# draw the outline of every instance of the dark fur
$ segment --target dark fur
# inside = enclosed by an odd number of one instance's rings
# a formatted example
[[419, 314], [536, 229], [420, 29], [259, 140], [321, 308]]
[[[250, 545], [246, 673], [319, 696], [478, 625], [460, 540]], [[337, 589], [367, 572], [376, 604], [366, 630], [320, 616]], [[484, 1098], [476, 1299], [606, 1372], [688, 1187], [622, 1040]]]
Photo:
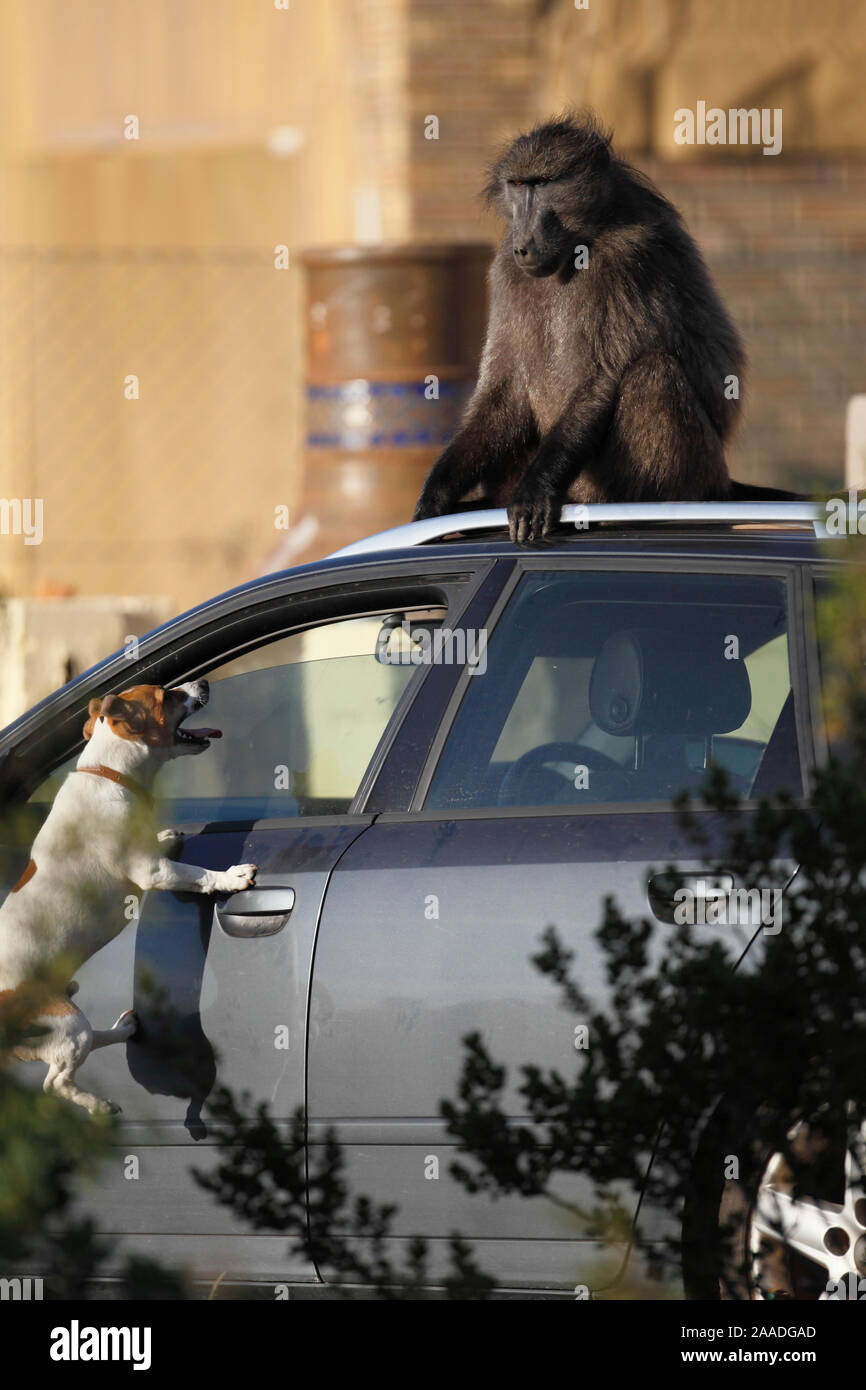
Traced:
[[[745, 356], [741, 340], [718, 295], [700, 253], [674, 208], [645, 177], [611, 151], [610, 138], [592, 118], [566, 118], [539, 126], [516, 139], [493, 167], [486, 195], [511, 226], [491, 265], [491, 309], [478, 382], [461, 428], [430, 471], [416, 508], [415, 519], [452, 513], [467, 496], [508, 508], [512, 538], [534, 541], [556, 524], [563, 501], [724, 500], [729, 496], [787, 495], [731, 483], [722, 448], [736, 425], [742, 402], [725, 398], [725, 377], [736, 375], [742, 396]], [[575, 247], [588, 247], [588, 269], [575, 269]]]

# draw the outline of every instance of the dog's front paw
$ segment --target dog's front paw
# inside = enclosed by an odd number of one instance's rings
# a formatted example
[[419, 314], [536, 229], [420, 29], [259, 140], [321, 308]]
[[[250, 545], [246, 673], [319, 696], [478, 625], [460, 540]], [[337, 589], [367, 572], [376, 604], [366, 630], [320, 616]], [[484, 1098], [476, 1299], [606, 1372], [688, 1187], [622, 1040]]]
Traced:
[[162, 851], [166, 856], [178, 854], [182, 849], [184, 842], [184, 836], [183, 832], [168, 828], [158, 832], [157, 839]]
[[136, 1015], [133, 1010], [129, 1009], [120, 1015], [113, 1026], [111, 1031], [118, 1035], [118, 1040], [125, 1041], [133, 1037], [138, 1029], [138, 1020]]
[[215, 874], [216, 882], [215, 892], [236, 892], [251, 888], [255, 885], [257, 866], [252, 864], [231, 866], [227, 871]]

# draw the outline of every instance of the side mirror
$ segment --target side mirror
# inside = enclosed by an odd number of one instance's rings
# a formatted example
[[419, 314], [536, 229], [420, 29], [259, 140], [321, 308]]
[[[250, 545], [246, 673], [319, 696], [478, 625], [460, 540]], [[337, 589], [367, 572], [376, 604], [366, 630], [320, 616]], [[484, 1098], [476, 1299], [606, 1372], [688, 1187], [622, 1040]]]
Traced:
[[392, 638], [395, 632], [401, 630], [403, 625], [407, 620], [404, 612], [388, 614], [383, 620], [377, 637], [374, 654], [377, 663], [387, 665], [394, 664], [394, 659], [392, 651]]
[[434, 632], [442, 626], [442, 617], [429, 615], [409, 617], [404, 613], [393, 613], [384, 618], [376, 640], [375, 659], [381, 664], [399, 666], [424, 664], [429, 658]]

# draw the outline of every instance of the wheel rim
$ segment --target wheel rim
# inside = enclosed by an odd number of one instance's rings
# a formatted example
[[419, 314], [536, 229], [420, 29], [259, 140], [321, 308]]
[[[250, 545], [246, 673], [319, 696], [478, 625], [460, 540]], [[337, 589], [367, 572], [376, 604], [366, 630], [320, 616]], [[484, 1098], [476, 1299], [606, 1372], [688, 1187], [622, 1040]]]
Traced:
[[[818, 1190], [816, 1196], [804, 1191], [804, 1178], [795, 1186], [787, 1155], [773, 1152], [764, 1169], [750, 1216], [749, 1245], [752, 1299], [760, 1301], [772, 1298], [816, 1298], [820, 1301], [837, 1301], [840, 1296], [834, 1285], [866, 1278], [866, 1185], [864, 1179], [866, 1148], [866, 1120], [857, 1126], [848, 1125], [840, 1173], [842, 1202], [830, 1200]], [[801, 1154], [811, 1151], [817, 1157], [827, 1146], [805, 1122], [799, 1122], [786, 1135], [792, 1150], [797, 1145]]]

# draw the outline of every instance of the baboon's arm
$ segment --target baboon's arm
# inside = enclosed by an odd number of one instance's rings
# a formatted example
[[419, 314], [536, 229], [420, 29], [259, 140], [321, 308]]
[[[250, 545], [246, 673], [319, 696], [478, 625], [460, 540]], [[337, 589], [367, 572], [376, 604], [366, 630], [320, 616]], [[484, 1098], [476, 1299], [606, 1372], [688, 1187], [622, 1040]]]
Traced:
[[487, 385], [482, 379], [471, 401], [463, 424], [433, 466], [426, 480], [414, 512], [414, 521], [458, 510], [459, 500], [481, 484], [486, 492], [495, 492], [497, 485], [529, 456], [538, 443], [538, 433], [528, 400], [503, 380]]
[[597, 372], [593, 378], [574, 392], [554, 425], [541, 440], [536, 452], [529, 464], [508, 508], [511, 539], [519, 543], [539, 539], [557, 523], [562, 502], [570, 485], [578, 476], [594, 452], [598, 450], [608, 427], [619, 385], [609, 374]]

